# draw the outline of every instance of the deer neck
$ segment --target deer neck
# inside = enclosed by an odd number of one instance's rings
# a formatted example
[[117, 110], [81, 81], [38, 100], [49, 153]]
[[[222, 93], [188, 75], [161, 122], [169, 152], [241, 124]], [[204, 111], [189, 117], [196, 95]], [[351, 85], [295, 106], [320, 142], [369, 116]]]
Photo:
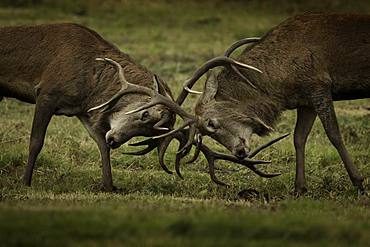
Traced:
[[216, 96], [216, 101], [228, 101], [242, 113], [248, 115], [253, 115], [260, 118], [264, 122], [270, 126], [274, 126], [274, 124], [280, 116], [282, 111], [286, 110], [285, 100], [283, 96], [284, 89], [280, 87], [274, 87], [274, 84], [269, 84], [257, 82], [258, 80], [257, 76], [251, 76], [248, 78], [253, 78], [254, 83], [259, 87], [254, 89], [235, 74], [225, 71], [219, 76], [218, 89]]

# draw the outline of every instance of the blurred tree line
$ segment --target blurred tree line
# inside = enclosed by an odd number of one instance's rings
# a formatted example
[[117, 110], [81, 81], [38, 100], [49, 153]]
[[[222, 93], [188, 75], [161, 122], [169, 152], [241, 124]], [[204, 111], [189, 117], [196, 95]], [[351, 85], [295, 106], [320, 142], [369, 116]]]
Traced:
[[19, 7], [33, 5], [41, 4], [44, 1], [42, 0], [1, 0], [0, 3], [3, 6], [15, 7]]
[[[197, 2], [197, 0], [105, 0], [101, 1], [95, 0], [1, 0], [0, 3], [1, 5], [6, 6], [17, 7], [37, 5], [44, 4], [51, 4], [64, 5], [62, 4], [70, 5], [71, 3], [75, 3], [80, 4], [84, 2], [88, 5], [94, 4], [98, 5], [104, 3], [105, 5], [110, 4], [114, 5], [121, 4], [126, 4], [132, 2], [165, 2], [167, 3], [185, 1], [183, 2], [193, 1]], [[367, 2], [367, 0], [357, 0], [353, 1], [339, 0], [281, 0], [277, 1], [271, 0], [203, 0], [200, 2], [213, 2], [217, 3], [224, 2], [253, 3], [251, 2], [264, 4], [268, 3], [275, 4], [282, 4], [280, 3], [288, 4], [290, 3], [296, 5], [311, 5], [315, 4], [322, 5], [339, 5], [343, 3], [352, 4], [356, 4], [356, 2]]]
[[110, 11], [114, 12], [117, 8], [132, 5], [139, 5], [142, 3], [156, 5], [164, 4], [168, 5], [180, 3], [191, 3], [200, 5], [205, 4], [211, 4], [216, 6], [235, 5], [243, 5], [247, 8], [263, 10], [269, 12], [274, 12], [293, 13], [309, 11], [327, 11], [366, 12], [369, 8], [370, 4], [370, 0], [356, 0], [352, 1], [344, 0], [266, 0], [0, 0], [0, 6], [11, 7], [23, 7], [44, 6], [50, 8], [56, 8], [60, 10], [74, 13], [78, 15], [86, 15], [92, 12]]

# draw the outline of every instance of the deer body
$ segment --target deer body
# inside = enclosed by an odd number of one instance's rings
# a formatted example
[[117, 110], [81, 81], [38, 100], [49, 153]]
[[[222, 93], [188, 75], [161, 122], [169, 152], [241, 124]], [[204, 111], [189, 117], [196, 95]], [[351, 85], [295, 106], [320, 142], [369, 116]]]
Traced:
[[153, 125], [161, 119], [163, 114], [166, 110], [163, 106], [155, 107], [127, 117], [124, 113], [135, 108], [148, 100], [148, 96], [132, 94], [120, 99], [114, 106], [105, 111], [94, 111], [88, 112], [89, 109], [110, 99], [120, 88], [120, 83], [117, 73], [113, 67], [96, 60], [96, 58], [107, 57], [115, 60], [122, 66], [128, 81], [135, 84], [155, 90], [164, 95], [170, 95], [168, 87], [162, 82], [158, 82], [158, 85], [153, 85], [153, 74], [147, 70], [134, 63], [128, 55], [124, 53], [90, 29], [74, 24], [53, 24], [49, 25], [10, 27], [0, 27], [0, 99], [4, 97], [11, 97], [26, 102], [36, 104], [31, 136], [28, 162], [24, 180], [25, 184], [30, 185], [32, 176], [32, 171], [37, 157], [43, 145], [46, 129], [50, 120], [53, 115], [75, 116], [79, 118], [99, 147], [103, 165], [103, 188], [109, 191], [113, 189], [109, 155], [110, 149], [117, 147], [132, 137], [137, 135], [150, 136], [159, 134], [158, 130], [153, 130]]
[[204, 93], [198, 102], [195, 110], [200, 122], [200, 131], [204, 134], [209, 135], [221, 143], [237, 156], [244, 159], [248, 154], [249, 145], [248, 141], [252, 133], [263, 135], [271, 131], [273, 126], [281, 112], [288, 109], [297, 109], [297, 120], [294, 136], [297, 168], [295, 188], [297, 192], [306, 191], [304, 173], [304, 156], [305, 144], [316, 116], [320, 119], [328, 137], [339, 153], [347, 170], [353, 184], [361, 190], [363, 180], [353, 163], [343, 143], [339, 129], [332, 101], [370, 98], [370, 16], [343, 14], [322, 14], [318, 13], [300, 15], [290, 18], [271, 30], [259, 41], [244, 50], [237, 60], [243, 63], [252, 65], [262, 70], [263, 74], [244, 69], [240, 69], [243, 75], [250, 79], [256, 87], [255, 89], [248, 85], [232, 70], [227, 68], [206, 82]]

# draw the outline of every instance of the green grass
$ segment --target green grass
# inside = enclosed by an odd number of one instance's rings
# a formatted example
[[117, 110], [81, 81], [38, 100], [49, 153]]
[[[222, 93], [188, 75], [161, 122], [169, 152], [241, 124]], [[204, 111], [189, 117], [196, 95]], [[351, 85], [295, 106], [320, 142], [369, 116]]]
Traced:
[[[103, 245], [114, 246], [123, 243], [130, 246], [154, 245], [187, 246], [193, 245], [202, 246], [233, 246], [248, 245], [263, 246], [267, 244], [273, 246], [289, 245], [287, 246], [318, 244], [327, 245], [329, 240], [334, 246], [354, 246], [369, 243], [369, 210], [358, 203], [348, 202], [341, 203], [324, 200], [316, 201], [302, 199], [293, 201], [289, 200], [283, 202], [266, 204], [259, 203], [235, 202], [214, 199], [210, 200], [204, 200], [156, 195], [144, 196], [140, 194], [120, 195], [99, 195], [88, 193], [78, 194], [74, 193], [64, 194], [43, 193], [39, 194], [32, 193], [27, 199], [27, 205], [9, 204], [0, 208], [3, 213], [0, 217], [1, 222], [9, 222], [0, 226], [0, 231], [9, 238], [9, 244], [17, 245], [21, 244], [38, 246], [43, 245], [66, 245], [99, 246]], [[355, 211], [338, 212], [338, 207], [349, 207]]]
[[[27, 158], [28, 142], [34, 106], [7, 99], [0, 101], [0, 246], [43, 246], [47, 245], [110, 246], [122, 245], [127, 246], [186, 246], [190, 245], [205, 246], [225, 245], [230, 246], [284, 246], [309, 245], [332, 246], [365, 245], [370, 242], [370, 200], [366, 197], [358, 197], [351, 184], [339, 156], [327, 139], [320, 123], [316, 122], [309, 139], [306, 155], [309, 193], [303, 198], [296, 199], [293, 194], [295, 156], [291, 137], [260, 154], [258, 158], [271, 160], [273, 164], [264, 169], [270, 172], [282, 172], [281, 176], [271, 179], [262, 179], [242, 167], [220, 162], [217, 173], [220, 179], [228, 183], [229, 187], [220, 187], [211, 182], [207, 172], [207, 164], [203, 158], [192, 164], [183, 166], [184, 180], [164, 173], [159, 167], [155, 153], [140, 157], [132, 157], [121, 154], [126, 145], [112, 153], [114, 183], [124, 191], [119, 194], [100, 193], [100, 161], [97, 148], [76, 118], [55, 117], [49, 127], [44, 147], [38, 160], [32, 188], [22, 187], [21, 180]], [[205, 1], [201, 3], [194, 1], [115, 1], [109, 0], [98, 6], [96, 1], [48, 1], [44, 4], [35, 6], [0, 7], [0, 26], [60, 22], [76, 22], [93, 28], [133, 57], [137, 61], [163, 77], [176, 95], [179, 91], [183, 81], [190, 76], [193, 70], [207, 59], [222, 53], [228, 45], [238, 38], [261, 35], [288, 16], [308, 10], [343, 11], [370, 13], [370, 5], [363, 1], [350, 5], [345, 1], [323, 1], [314, 4], [301, 1], [280, 1], [278, 7], [274, 1]], [[369, 106], [369, 100], [336, 103], [337, 113], [345, 143], [362, 174], [366, 177], [365, 184], [369, 187], [370, 170], [368, 163], [370, 159], [369, 144], [370, 112], [364, 108]], [[292, 131], [294, 127], [295, 112], [285, 112], [273, 136]], [[261, 195], [245, 199], [239, 197], [238, 192], [244, 189], [256, 189]], [[169, 167], [173, 166], [176, 145], [172, 145], [166, 158]], [[190, 110], [196, 98], [192, 96], [185, 106]], [[252, 142], [257, 145], [267, 140], [255, 137]], [[218, 144], [211, 144], [213, 148], [223, 150]]]

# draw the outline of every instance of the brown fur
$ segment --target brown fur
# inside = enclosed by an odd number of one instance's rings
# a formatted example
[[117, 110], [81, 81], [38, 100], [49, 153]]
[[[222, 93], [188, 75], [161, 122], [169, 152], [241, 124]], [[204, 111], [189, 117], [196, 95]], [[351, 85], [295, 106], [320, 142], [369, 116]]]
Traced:
[[[226, 114], [228, 118], [221, 128], [234, 130], [222, 136], [212, 135], [232, 151], [237, 152], [232, 145], [245, 148], [245, 144], [231, 141], [226, 139], [245, 139], [241, 133], [245, 127], [251, 127], [255, 133], [262, 134], [267, 133], [271, 128], [266, 128], [262, 131], [254, 126], [273, 126], [282, 111], [289, 109], [297, 109], [298, 114], [294, 140], [296, 149], [297, 165], [296, 190], [300, 192], [305, 191], [304, 166], [304, 149], [306, 140], [316, 116], [319, 116], [329, 138], [340, 154], [353, 184], [363, 191], [362, 179], [345, 148], [339, 131], [332, 101], [370, 98], [370, 16], [350, 14], [332, 14], [310, 13], [296, 16], [288, 19], [267, 33], [260, 41], [245, 49], [237, 59], [243, 63], [252, 65], [262, 70], [263, 75], [250, 70], [240, 70], [257, 85], [257, 89], [252, 88], [230, 69], [225, 69], [216, 77], [216, 81], [212, 82], [218, 90], [212, 101], [205, 102], [201, 98], [196, 107], [197, 115], [204, 119], [221, 118]], [[246, 117], [258, 117], [262, 125], [243, 122]]]
[[[28, 164], [25, 176], [25, 184], [30, 185], [34, 163], [42, 147], [46, 129], [52, 115], [58, 115], [77, 116], [82, 122], [97, 143], [102, 157], [103, 167], [103, 186], [105, 190], [111, 191], [113, 187], [110, 168], [109, 151], [105, 143], [105, 135], [110, 128], [109, 122], [114, 112], [125, 112], [141, 105], [148, 100], [147, 96], [133, 94], [123, 97], [110, 111], [103, 113], [96, 111], [87, 114], [88, 109], [107, 101], [121, 88], [115, 69], [111, 66], [95, 59], [99, 57], [103, 58], [107, 57], [120, 63], [124, 70], [125, 76], [129, 82], [147, 87], [153, 88], [152, 73], [137, 64], [126, 54], [122, 52], [115, 46], [90, 29], [76, 24], [52, 24], [48, 25], [8, 27], [0, 27], [0, 100], [4, 97], [11, 97], [30, 103], [36, 104], [35, 115], [33, 123]], [[141, 113], [127, 117], [129, 124], [120, 137], [124, 142], [133, 136], [140, 135], [149, 136], [159, 134], [152, 129], [153, 124], [160, 119], [159, 113], [165, 110], [161, 105], [147, 110], [156, 115], [152, 120], [142, 124], [137, 120]], [[168, 87], [161, 82], [160, 91], [170, 93]], [[134, 125], [135, 120], [138, 124]]]

